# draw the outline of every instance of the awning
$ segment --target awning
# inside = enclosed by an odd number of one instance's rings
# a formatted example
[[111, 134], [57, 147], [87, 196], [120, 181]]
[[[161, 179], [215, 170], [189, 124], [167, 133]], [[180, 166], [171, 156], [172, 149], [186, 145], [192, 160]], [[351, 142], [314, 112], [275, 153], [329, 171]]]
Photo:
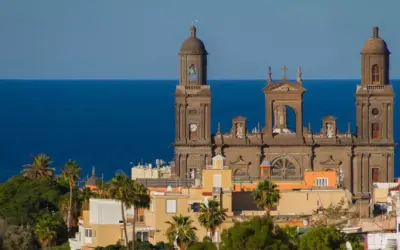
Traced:
[[138, 232], [148, 232], [155, 231], [154, 228], [150, 227], [139, 227], [135, 228], [135, 231]]

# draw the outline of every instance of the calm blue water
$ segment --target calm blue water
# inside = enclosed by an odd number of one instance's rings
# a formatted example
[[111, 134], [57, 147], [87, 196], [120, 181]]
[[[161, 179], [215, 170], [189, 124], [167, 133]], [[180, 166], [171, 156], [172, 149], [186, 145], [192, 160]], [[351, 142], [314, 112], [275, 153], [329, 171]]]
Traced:
[[[54, 166], [58, 168], [69, 158], [78, 161], [83, 169], [84, 176], [90, 173], [92, 166], [96, 167], [97, 175], [104, 174], [105, 179], [109, 179], [118, 169], [130, 173], [130, 162], [150, 162], [160, 158], [168, 161], [172, 159], [174, 134], [174, 91], [177, 81], [0, 81], [0, 182], [21, 170], [23, 164], [30, 162], [30, 156], [43, 151], [53, 158]], [[312, 131], [316, 132], [320, 130], [322, 117], [329, 114], [338, 117], [338, 130], [347, 132], [347, 122], [351, 122], [353, 131], [355, 131], [355, 91], [357, 80], [311, 80], [303, 82], [307, 91], [304, 96], [304, 126], [311, 122]], [[228, 81], [210, 81], [213, 95], [212, 104], [212, 130], [216, 132], [218, 120], [221, 122], [221, 130], [228, 131], [231, 126], [231, 117], [242, 115], [248, 118], [248, 126], [250, 130], [257, 125], [258, 120], [263, 127], [265, 122], [264, 97], [262, 90], [266, 81]], [[395, 103], [395, 128], [400, 118], [396, 113], [400, 106]], [[396, 92], [400, 93], [399, 81], [393, 81]], [[400, 175], [399, 162], [396, 158], [396, 176]], [[400, 140], [398, 131], [395, 129], [396, 142]]]

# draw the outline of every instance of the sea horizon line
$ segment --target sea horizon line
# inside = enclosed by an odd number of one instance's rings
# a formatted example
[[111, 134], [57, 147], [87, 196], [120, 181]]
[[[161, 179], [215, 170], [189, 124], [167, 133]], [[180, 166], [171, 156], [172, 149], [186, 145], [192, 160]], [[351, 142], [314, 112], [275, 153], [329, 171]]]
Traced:
[[[162, 81], [179, 81], [179, 79], [130, 79], [120, 78], [122, 79], [116, 78], [97, 79], [95, 78], [91, 79], [87, 78], [66, 79], [58, 78], [51, 79], [43, 78], [45, 79], [36, 78], [28, 79], [23, 78], [19, 79], [15, 78], [6, 79], [8, 78], [1, 79], [0, 77], [0, 81], [38, 81], [88, 81], [86, 82], [95, 81], [127, 81], [132, 82], [145, 81], [149, 82]], [[308, 78], [306, 79], [302, 79], [302, 81], [360, 81], [360, 78]], [[266, 79], [248, 78], [242, 78], [238, 79], [232, 78], [217, 78], [215, 79], [208, 79], [208, 81], [267, 81]], [[400, 78], [392, 78], [391, 81], [395, 81], [400, 80]], [[276, 78], [272, 80], [277, 82], [283, 79]], [[286, 79], [289, 81], [296, 81], [296, 79]]]

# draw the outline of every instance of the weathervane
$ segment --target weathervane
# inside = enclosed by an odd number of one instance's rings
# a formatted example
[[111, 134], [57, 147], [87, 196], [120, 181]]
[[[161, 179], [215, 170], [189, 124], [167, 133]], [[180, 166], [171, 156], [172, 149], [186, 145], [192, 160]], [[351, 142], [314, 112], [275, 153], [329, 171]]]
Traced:
[[195, 23], [198, 23], [198, 20], [192, 20], [192, 25], [190, 26], [195, 26]]

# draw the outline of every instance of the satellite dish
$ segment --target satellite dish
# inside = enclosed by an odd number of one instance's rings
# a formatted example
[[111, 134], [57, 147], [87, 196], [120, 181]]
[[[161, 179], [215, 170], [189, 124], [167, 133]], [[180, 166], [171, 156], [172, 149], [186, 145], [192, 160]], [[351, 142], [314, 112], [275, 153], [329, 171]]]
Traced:
[[351, 243], [347, 241], [346, 244], [346, 250], [352, 250], [352, 248]]

